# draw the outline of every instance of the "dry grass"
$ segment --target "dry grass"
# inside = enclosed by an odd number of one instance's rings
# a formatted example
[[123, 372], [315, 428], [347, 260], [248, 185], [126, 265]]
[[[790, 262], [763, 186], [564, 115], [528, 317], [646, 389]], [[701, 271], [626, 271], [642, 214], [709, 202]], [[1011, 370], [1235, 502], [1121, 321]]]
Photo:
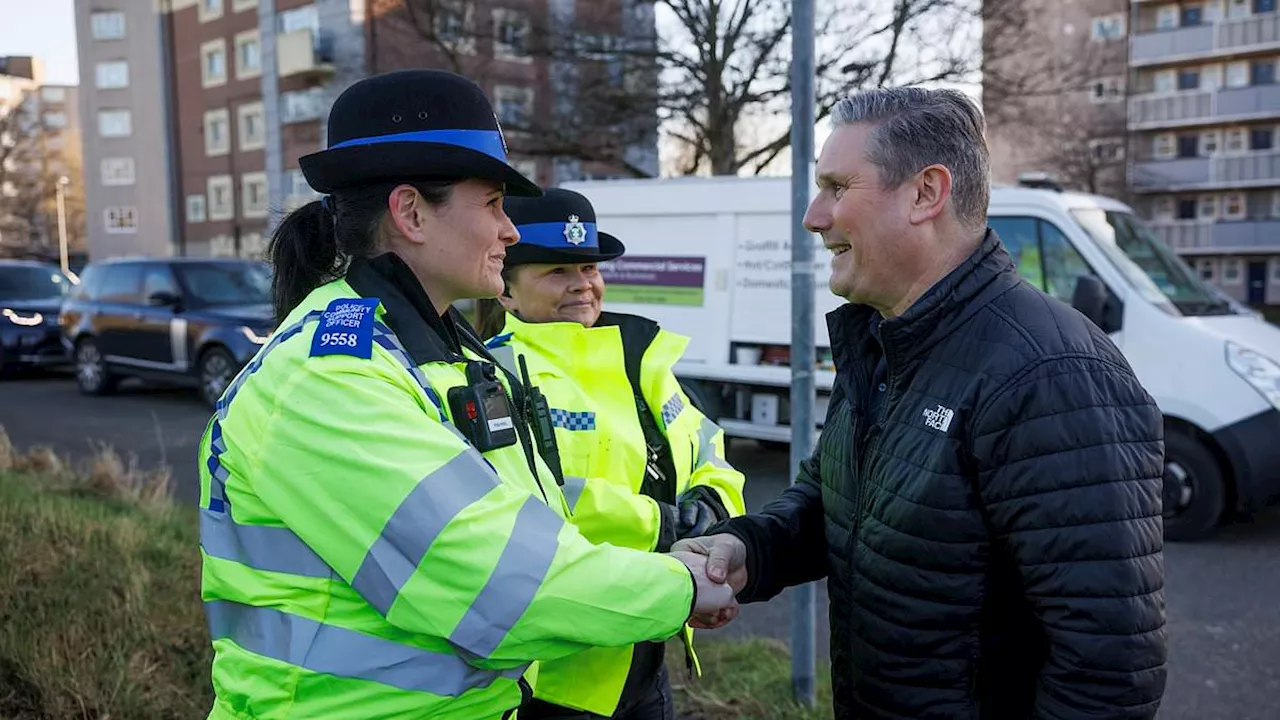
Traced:
[[19, 453], [0, 429], [0, 718], [17, 720], [205, 718], [212, 701], [208, 678], [211, 651], [200, 601], [198, 539], [194, 512], [167, 501], [167, 471], [143, 471], [105, 446], [79, 468], [44, 447]]
[[684, 670], [683, 650], [679, 643], [669, 643], [667, 654], [679, 720], [829, 720], [833, 717], [828, 669], [824, 663], [818, 667], [818, 689], [815, 707], [809, 709], [793, 701], [788, 648], [784, 643], [769, 639], [734, 641], [716, 639], [715, 633], [699, 633], [696, 646], [703, 671], [702, 678], [690, 679]]

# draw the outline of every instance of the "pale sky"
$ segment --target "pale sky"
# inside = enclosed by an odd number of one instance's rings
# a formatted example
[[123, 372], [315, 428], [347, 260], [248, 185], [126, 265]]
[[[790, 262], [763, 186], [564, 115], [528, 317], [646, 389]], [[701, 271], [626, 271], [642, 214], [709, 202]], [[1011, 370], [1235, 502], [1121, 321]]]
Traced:
[[78, 65], [74, 15], [74, 0], [0, 0], [0, 56], [17, 55], [34, 55], [44, 62], [45, 82], [49, 84], [78, 84]]

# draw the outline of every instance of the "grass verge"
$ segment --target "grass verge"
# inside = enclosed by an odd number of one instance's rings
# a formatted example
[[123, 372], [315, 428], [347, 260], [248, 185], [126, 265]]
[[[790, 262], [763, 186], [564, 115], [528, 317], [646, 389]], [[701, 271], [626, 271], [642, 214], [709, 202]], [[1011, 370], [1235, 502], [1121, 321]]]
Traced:
[[785, 643], [770, 639], [716, 640], [713, 633], [699, 633], [696, 647], [703, 671], [702, 677], [691, 680], [684, 670], [683, 647], [677, 643], [668, 644], [668, 664], [675, 693], [677, 713], [681, 720], [828, 720], [833, 717], [828, 667], [821, 663], [817, 669], [818, 683], [815, 708], [805, 708], [793, 700], [789, 652]]
[[[213, 699], [208, 675], [212, 658], [199, 592], [198, 530], [194, 512], [168, 501], [168, 472], [144, 472], [106, 447], [79, 468], [44, 447], [18, 453], [0, 426], [0, 720], [117, 720], [182, 720], [206, 717]], [[668, 650], [680, 720], [814, 720], [832, 718], [827, 670], [820, 666], [817, 708], [803, 708], [791, 700], [790, 663], [785, 644], [770, 640], [727, 641], [700, 632], [698, 648], [704, 677], [690, 680], [684, 670], [683, 652], [678, 642]]]

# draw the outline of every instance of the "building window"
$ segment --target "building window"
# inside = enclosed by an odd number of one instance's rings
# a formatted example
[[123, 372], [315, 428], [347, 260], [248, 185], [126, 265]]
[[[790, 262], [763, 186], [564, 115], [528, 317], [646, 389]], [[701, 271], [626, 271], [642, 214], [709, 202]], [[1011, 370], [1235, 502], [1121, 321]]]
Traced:
[[233, 187], [232, 178], [228, 175], [210, 176], [207, 181], [208, 211], [207, 215], [209, 220], [215, 221], [232, 219], [234, 215], [233, 196], [232, 198]]
[[436, 12], [433, 24], [438, 42], [457, 52], [474, 53], [474, 3], [470, 0], [440, 0], [435, 4]]
[[206, 22], [218, 18], [222, 16], [224, 12], [224, 0], [198, 0], [197, 6], [198, 10], [199, 22]]
[[1277, 8], [1277, 0], [1254, 0], [1254, 4], [1253, 9], [1254, 13], [1274, 12]]
[[1215, 90], [1220, 89], [1223, 85], [1224, 69], [1221, 64], [1205, 65], [1201, 69], [1201, 89], [1206, 90]]
[[494, 9], [493, 14], [493, 23], [495, 31], [495, 39], [494, 54], [496, 58], [512, 60], [524, 60], [530, 57], [528, 44], [530, 32], [530, 21], [527, 13], [520, 11], [508, 9]]
[[194, 194], [186, 196], [186, 219], [188, 223], [199, 223], [206, 221], [206, 196], [203, 194]]
[[1153, 214], [1156, 219], [1163, 220], [1172, 220], [1174, 212], [1174, 204], [1172, 196], [1161, 196], [1154, 201]]
[[126, 186], [135, 184], [135, 164], [133, 158], [129, 157], [102, 158], [100, 165], [101, 181], [103, 186]]
[[1124, 78], [1119, 76], [1113, 76], [1096, 79], [1091, 82], [1091, 98], [1094, 103], [1105, 103], [1123, 101], [1125, 93], [1125, 85]]
[[1200, 195], [1198, 202], [1197, 217], [1202, 220], [1211, 220], [1216, 218], [1218, 213], [1218, 197], [1214, 194]]
[[1204, 156], [1211, 156], [1215, 154], [1219, 151], [1221, 143], [1221, 132], [1216, 130], [1202, 132], [1200, 136], [1200, 153]]
[[1280, 190], [1275, 190], [1272, 195], [1271, 214], [1273, 218], [1280, 218]]
[[1176, 219], [1182, 221], [1196, 219], [1198, 207], [1196, 199], [1188, 198], [1181, 198], [1177, 200], [1177, 208]]
[[242, 215], [245, 219], [266, 217], [268, 210], [268, 186], [266, 173], [262, 172], [245, 173], [241, 176], [242, 206]]
[[114, 206], [105, 208], [104, 213], [105, 231], [110, 234], [132, 234], [137, 232], [137, 209], [133, 206]]
[[265, 145], [265, 122], [264, 107], [261, 101], [238, 106], [237, 114], [238, 134], [240, 151], [261, 150]]
[[261, 74], [261, 52], [259, 31], [256, 29], [235, 35], [236, 59], [236, 75], [237, 79], [256, 77]]
[[500, 123], [517, 128], [527, 127], [532, 118], [533, 110], [533, 89], [502, 85], [497, 85], [495, 89], [495, 109]]
[[523, 175], [537, 183], [537, 169], [538, 171], [537, 161], [533, 159], [512, 160], [512, 166]]
[[1156, 25], [1157, 30], [1171, 30], [1178, 28], [1179, 14], [1177, 5], [1165, 5], [1157, 8]]
[[98, 127], [100, 137], [107, 138], [130, 136], [132, 132], [131, 117], [131, 111], [127, 109], [105, 109], [98, 112]]
[[1164, 133], [1166, 134], [1157, 134], [1154, 138], [1153, 154], [1156, 159], [1169, 159], [1174, 157], [1177, 149], [1176, 144], [1176, 135]]
[[1176, 71], [1172, 70], [1162, 70], [1156, 72], [1153, 77], [1153, 88], [1155, 93], [1171, 93], [1176, 91], [1178, 82], [1178, 75]]
[[1241, 220], [1245, 218], [1247, 205], [1244, 193], [1238, 192], [1234, 192], [1225, 194], [1223, 201], [1223, 218], [1229, 220]]
[[1272, 59], [1266, 59], [1252, 62], [1250, 73], [1250, 81], [1252, 85], [1271, 85], [1276, 83], [1276, 61]]
[[1179, 91], [1199, 90], [1201, 82], [1201, 77], [1199, 69], [1188, 69], [1179, 71], [1177, 81], [1177, 87]]
[[205, 111], [203, 120], [205, 152], [207, 156], [214, 156], [225, 155], [230, 151], [229, 112], [226, 108]]
[[1233, 19], [1248, 17], [1250, 13], [1250, 0], [1229, 0], [1228, 18]]
[[1225, 148], [1228, 153], [1238, 153], [1246, 151], [1247, 134], [1245, 128], [1231, 128], [1226, 131], [1226, 137]]
[[128, 62], [123, 60], [99, 62], [95, 69], [95, 84], [98, 89], [118, 89], [128, 87], [129, 81]]
[[1182, 159], [1195, 158], [1199, 156], [1199, 139], [1197, 135], [1179, 135], [1177, 142], [1177, 157]]
[[224, 38], [205, 42], [201, 47], [201, 63], [202, 83], [203, 87], [209, 87], [224, 84], [227, 78], [226, 51], [226, 42]]
[[299, 30], [308, 29], [315, 33], [319, 32], [319, 16], [315, 5], [311, 4], [298, 8], [279, 13], [279, 30], [281, 34], [287, 34]]
[[41, 89], [41, 97], [44, 102], [51, 103], [62, 103], [66, 101], [66, 89], [62, 87], [50, 86], [46, 86]]
[[1243, 274], [1242, 260], [1239, 258], [1224, 258], [1222, 261], [1222, 281], [1223, 285], [1232, 286], [1237, 286], [1242, 284]]
[[67, 116], [65, 112], [59, 111], [52, 111], [44, 113], [42, 120], [45, 127], [55, 129], [65, 128], [67, 125]]
[[245, 10], [256, 8], [259, 4], [258, 0], [233, 0], [232, 7], [233, 12], [239, 12]]
[[1238, 88], [1247, 87], [1249, 84], [1250, 65], [1246, 62], [1233, 62], [1227, 64], [1226, 73], [1226, 86], [1229, 88]]
[[1181, 13], [1181, 27], [1193, 27], [1202, 24], [1204, 17], [1204, 10], [1202, 6], [1196, 5], [1190, 5], [1182, 8]]
[[1274, 132], [1272, 128], [1268, 127], [1252, 129], [1250, 133], [1250, 149], [1255, 151], [1264, 150], [1271, 150], [1274, 146]]
[[1094, 163], [1114, 163], [1123, 162], [1125, 155], [1125, 140], [1121, 138], [1104, 138], [1087, 141]]
[[123, 12], [117, 11], [101, 11], [91, 13], [91, 35], [96, 40], [108, 40], [121, 39], [125, 37], [125, 16]]
[[289, 123], [315, 120], [321, 117], [323, 106], [323, 88], [316, 87], [307, 90], [286, 92], [282, 94], [281, 114], [282, 122]]
[[1197, 262], [1197, 268], [1200, 278], [1208, 282], [1214, 282], [1216, 278], [1216, 263], [1214, 259], [1210, 258], [1200, 258]]

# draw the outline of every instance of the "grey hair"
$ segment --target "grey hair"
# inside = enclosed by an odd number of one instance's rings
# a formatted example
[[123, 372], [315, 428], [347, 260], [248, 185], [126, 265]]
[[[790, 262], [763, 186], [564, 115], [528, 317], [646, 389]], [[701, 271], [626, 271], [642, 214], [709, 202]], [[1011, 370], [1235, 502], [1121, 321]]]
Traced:
[[989, 154], [984, 135], [984, 119], [976, 104], [961, 92], [954, 90], [933, 90], [916, 87], [897, 87], [860, 92], [840, 100], [832, 110], [833, 124], [839, 126], [866, 122], [875, 126], [867, 143], [867, 159], [879, 168], [883, 188], [894, 188], [929, 165], [937, 164], [947, 167], [952, 176], [952, 199], [957, 217], [965, 226], [976, 231], [985, 228], [990, 195]]

